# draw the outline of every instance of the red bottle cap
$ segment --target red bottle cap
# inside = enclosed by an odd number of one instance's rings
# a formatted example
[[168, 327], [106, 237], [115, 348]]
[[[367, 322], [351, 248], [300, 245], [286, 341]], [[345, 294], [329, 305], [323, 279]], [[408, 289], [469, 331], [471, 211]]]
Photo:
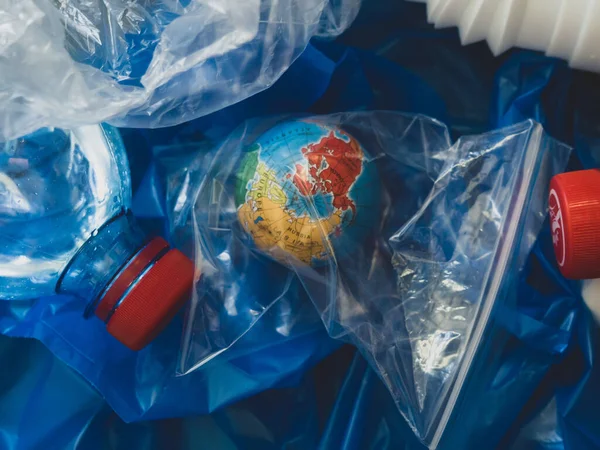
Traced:
[[553, 242], [556, 258], [562, 274], [567, 278], [574, 279], [583, 279], [600, 278], [600, 170], [592, 169], [561, 174], [553, 177], [550, 185], [549, 204], [549, 209]]
[[155, 238], [146, 245], [118, 275], [104, 293], [95, 311], [96, 315], [106, 323], [108, 332], [132, 350], [140, 350], [153, 340], [165, 327], [190, 297], [194, 279], [194, 266], [191, 260], [176, 249], [169, 249], [168, 243], [161, 238]]

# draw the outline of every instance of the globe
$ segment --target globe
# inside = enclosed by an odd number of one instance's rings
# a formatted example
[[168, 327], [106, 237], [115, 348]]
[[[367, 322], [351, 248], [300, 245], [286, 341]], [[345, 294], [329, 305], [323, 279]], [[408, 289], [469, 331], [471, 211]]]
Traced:
[[338, 258], [352, 254], [374, 228], [380, 203], [380, 186], [375, 164], [369, 160], [361, 144], [344, 130], [310, 121], [292, 121], [279, 124], [262, 135], [245, 152], [237, 170], [235, 199], [239, 221], [258, 248], [279, 260], [297, 261], [314, 266], [322, 265], [333, 257]]

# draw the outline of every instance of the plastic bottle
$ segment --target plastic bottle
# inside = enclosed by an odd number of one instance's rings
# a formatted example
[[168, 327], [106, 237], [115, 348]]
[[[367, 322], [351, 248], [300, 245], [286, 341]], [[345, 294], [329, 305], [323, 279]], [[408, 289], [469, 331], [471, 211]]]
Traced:
[[170, 248], [162, 238], [148, 239], [128, 212], [131, 200], [130, 176], [125, 151], [117, 131], [109, 126], [88, 126], [71, 130], [42, 129], [26, 137], [4, 143], [0, 148], [0, 300], [14, 300], [40, 297], [57, 293], [76, 296], [82, 299], [82, 313], [86, 318], [94, 314], [106, 323], [107, 329], [114, 337], [133, 350], [141, 349], [160, 332], [189, 296], [194, 278], [194, 264], [178, 250]]

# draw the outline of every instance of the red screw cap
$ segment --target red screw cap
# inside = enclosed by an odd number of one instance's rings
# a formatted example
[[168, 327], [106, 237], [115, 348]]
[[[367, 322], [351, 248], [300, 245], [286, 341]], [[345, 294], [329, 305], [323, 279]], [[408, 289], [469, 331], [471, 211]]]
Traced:
[[585, 279], [600, 278], [600, 170], [592, 169], [561, 174], [554, 176], [550, 184], [549, 203], [549, 210], [553, 243], [556, 258], [562, 274], [567, 278], [574, 279]]
[[191, 260], [178, 250], [168, 248], [168, 244], [161, 238], [155, 238], [145, 246], [127, 266], [120, 273], [103, 295], [95, 313], [98, 317], [106, 322], [108, 332], [125, 345], [135, 351], [141, 350], [161, 332], [190, 297], [194, 279], [194, 266]]

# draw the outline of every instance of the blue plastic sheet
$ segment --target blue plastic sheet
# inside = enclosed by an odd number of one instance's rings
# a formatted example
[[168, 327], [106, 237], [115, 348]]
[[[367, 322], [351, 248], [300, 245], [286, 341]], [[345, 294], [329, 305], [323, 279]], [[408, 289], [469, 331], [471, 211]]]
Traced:
[[[69, 315], [80, 314], [61, 299], [44, 299], [36, 303], [25, 303], [0, 310], [0, 329], [6, 335], [36, 337], [64, 361], [88, 378], [125, 421], [191, 416], [187, 418], [125, 424], [108, 407], [97, 392], [39, 344], [30, 340], [2, 338], [1, 415], [0, 448], [14, 449], [45, 448], [107, 449], [111, 448], [196, 448], [206, 442], [215, 443], [211, 448], [278, 448], [297, 444], [299, 448], [390, 449], [419, 448], [382, 385], [363, 359], [344, 349], [310, 372], [306, 370], [339, 346], [328, 338], [316, 316], [307, 311], [304, 324], [314, 324], [313, 332], [282, 338], [257, 352], [255, 348], [271, 330], [258, 324], [236, 347], [234, 356], [223, 358], [190, 378], [172, 379], [163, 375], [176, 356], [168, 354], [169, 330], [152, 350], [137, 356], [104, 342], [91, 322], [84, 323], [91, 342], [100, 343], [98, 358], [109, 353], [117, 363], [102, 370], [79, 352], [64, 347], [62, 337], [53, 331], [54, 320], [71, 320]], [[541, 122], [552, 135], [575, 146], [577, 156], [571, 166], [595, 167], [600, 161], [600, 85], [598, 76], [570, 71], [565, 64], [530, 52], [517, 51], [494, 60], [483, 44], [461, 48], [454, 30], [435, 31], [425, 25], [422, 6], [395, 2], [368, 2], [352, 29], [338, 41], [311, 45], [272, 89], [208, 117], [170, 129], [124, 132], [131, 159], [138, 212], [150, 204], [153, 208], [146, 221], [147, 227], [161, 230], [164, 214], [157, 166], [153, 165], [152, 146], [186, 143], [199, 136], [219, 139], [245, 118], [257, 115], [304, 111], [321, 113], [353, 109], [390, 109], [425, 113], [447, 122], [454, 136], [479, 132], [532, 117]], [[501, 355], [499, 370], [490, 378], [478, 380], [445, 444], [456, 449], [462, 435], [472, 436], [472, 448], [489, 448], [493, 440], [501, 448], [587, 450], [600, 446], [600, 418], [595, 400], [600, 389], [598, 327], [586, 312], [574, 286], [561, 279], [554, 266], [549, 235], [541, 235], [523, 275], [515, 310], [499, 314], [497, 332], [508, 337], [508, 343], [495, 350]], [[237, 400], [277, 385], [278, 389], [227, 407]], [[197, 415], [225, 407], [208, 416]], [[27, 441], [17, 441], [16, 436], [29, 436]]]

